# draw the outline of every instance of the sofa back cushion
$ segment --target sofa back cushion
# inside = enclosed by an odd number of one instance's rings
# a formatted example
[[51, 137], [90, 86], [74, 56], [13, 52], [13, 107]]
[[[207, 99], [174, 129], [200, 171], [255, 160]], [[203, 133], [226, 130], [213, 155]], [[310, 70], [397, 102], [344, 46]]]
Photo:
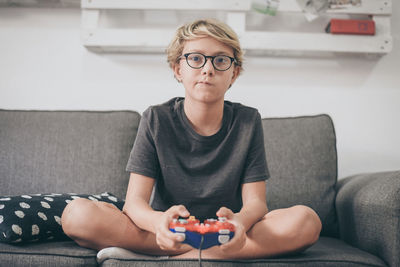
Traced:
[[44, 193], [64, 193], [68, 192], [94, 194], [108, 191], [124, 199], [130, 175], [124, 170], [136, 135], [140, 117], [139, 113], [128, 111], [94, 112], [80, 111], [14, 111], [0, 110], [0, 195], [10, 195]]
[[323, 224], [322, 235], [337, 236], [336, 217], [334, 202], [335, 198], [335, 187], [337, 179], [337, 163], [336, 140], [333, 123], [329, 115], [319, 115], [304, 117], [263, 119], [263, 125], [266, 155], [271, 178], [267, 181], [267, 201], [269, 210], [288, 207], [299, 204], [306, 205], [314, 209], [320, 217]]

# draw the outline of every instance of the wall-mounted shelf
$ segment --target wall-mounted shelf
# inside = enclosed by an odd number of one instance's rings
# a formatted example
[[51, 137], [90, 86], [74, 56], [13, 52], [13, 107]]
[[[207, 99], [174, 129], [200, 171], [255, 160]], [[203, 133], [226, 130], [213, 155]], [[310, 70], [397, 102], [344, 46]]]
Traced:
[[[392, 38], [390, 30], [390, 19], [392, 11], [392, 0], [362, 0], [362, 5], [343, 9], [327, 10], [328, 15], [346, 14], [369, 15], [376, 23], [376, 34], [372, 36], [350, 35], [334, 35], [323, 32], [295, 32], [251, 30], [246, 29], [246, 17], [251, 13], [251, 0], [226, 0], [222, 1], [208, 0], [134, 0], [81, 0], [82, 13], [82, 38], [84, 46], [96, 52], [163, 52], [171, 39], [177, 26], [169, 28], [162, 27], [156, 28], [150, 28], [145, 26], [129, 28], [102, 28], [99, 23], [100, 17], [108, 10], [137, 10], [178, 11], [193, 10], [226, 12], [226, 22], [238, 33], [243, 49], [250, 51], [272, 52], [276, 51], [337, 52], [384, 54], [392, 50]], [[302, 11], [295, 0], [281, 0], [279, 5], [278, 12], [289, 12], [301, 13]], [[326, 25], [321, 25], [322, 29]]]

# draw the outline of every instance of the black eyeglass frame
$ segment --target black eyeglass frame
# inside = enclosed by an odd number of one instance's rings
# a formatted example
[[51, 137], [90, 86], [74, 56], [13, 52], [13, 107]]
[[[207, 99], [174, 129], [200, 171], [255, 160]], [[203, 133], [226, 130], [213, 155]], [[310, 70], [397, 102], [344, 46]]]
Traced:
[[[203, 68], [206, 63], [207, 63], [207, 59], [210, 58], [211, 60], [211, 62], [215, 70], [222, 71], [226, 71], [231, 68], [232, 64], [232, 63], [237, 64], [237, 62], [235, 58], [226, 55], [208, 56], [198, 52], [190, 52], [192, 53], [187, 53], [183, 54], [189, 67], [193, 68], [194, 69], [199, 69]], [[202, 55], [205, 59], [205, 60], [202, 66], [198, 67], [194, 67], [189, 64], [188, 59], [188, 57], [192, 54], [197, 54]], [[225, 69], [221, 69], [217, 68], [214, 64], [214, 59], [217, 57], [219, 57], [222, 56], [226, 57], [230, 59], [230, 66]], [[182, 60], [182, 57], [181, 58]]]

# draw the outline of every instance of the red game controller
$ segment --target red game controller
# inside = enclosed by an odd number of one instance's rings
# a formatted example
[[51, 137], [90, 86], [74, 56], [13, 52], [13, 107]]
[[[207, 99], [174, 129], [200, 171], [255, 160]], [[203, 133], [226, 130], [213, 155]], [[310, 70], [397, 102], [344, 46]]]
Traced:
[[217, 219], [208, 219], [203, 222], [205, 223], [200, 223], [200, 221], [193, 216], [191, 216], [187, 219], [175, 219], [170, 223], [169, 227], [171, 231], [180, 235], [184, 237], [183, 243], [186, 243], [196, 248], [200, 248], [205, 249], [217, 245], [225, 244], [226, 243], [233, 238], [235, 229], [234, 225], [228, 222], [225, 217], [221, 217]]

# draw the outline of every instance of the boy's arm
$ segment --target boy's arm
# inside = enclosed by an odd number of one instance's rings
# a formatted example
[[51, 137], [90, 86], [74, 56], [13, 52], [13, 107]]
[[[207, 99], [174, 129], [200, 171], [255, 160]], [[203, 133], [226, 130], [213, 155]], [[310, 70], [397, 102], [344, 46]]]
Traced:
[[257, 182], [246, 183], [242, 185], [242, 198], [243, 204], [242, 208], [240, 212], [235, 214], [235, 219], [241, 222], [244, 227], [245, 233], [268, 212], [266, 201], [266, 185], [265, 181], [259, 181]]
[[189, 213], [183, 205], [173, 206], [165, 212], [154, 211], [149, 204], [150, 199], [155, 180], [152, 178], [134, 173], [131, 174], [124, 207], [123, 208], [123, 212], [141, 229], [154, 233], [156, 236], [156, 241], [161, 249], [177, 249], [181, 247], [182, 237], [169, 231], [169, 224], [173, 218], [180, 216], [185, 217], [189, 216]]
[[126, 197], [125, 204], [123, 208], [123, 212], [140, 228], [147, 231], [155, 233], [155, 227], [152, 222], [158, 222], [163, 214], [162, 212], [155, 211], [150, 207], [149, 202], [155, 181], [155, 179], [135, 173], [131, 173], [128, 187]]
[[268, 212], [266, 201], [266, 195], [265, 181], [256, 182], [246, 183], [242, 185], [242, 198], [243, 204], [242, 208], [239, 212], [234, 214], [230, 209], [223, 207], [217, 212], [217, 216], [222, 217], [226, 217], [234, 223], [236, 228], [234, 238], [229, 242], [220, 246], [222, 250], [239, 250], [244, 246], [246, 238], [246, 232]]
[[224, 207], [223, 207], [217, 212], [217, 216], [222, 217], [227, 217], [241, 224], [243, 227], [244, 232], [246, 232], [268, 212], [266, 201], [266, 188], [265, 181], [260, 181], [256, 182], [246, 183], [242, 185], [242, 199], [243, 205], [241, 211], [233, 215], [232, 211]]

